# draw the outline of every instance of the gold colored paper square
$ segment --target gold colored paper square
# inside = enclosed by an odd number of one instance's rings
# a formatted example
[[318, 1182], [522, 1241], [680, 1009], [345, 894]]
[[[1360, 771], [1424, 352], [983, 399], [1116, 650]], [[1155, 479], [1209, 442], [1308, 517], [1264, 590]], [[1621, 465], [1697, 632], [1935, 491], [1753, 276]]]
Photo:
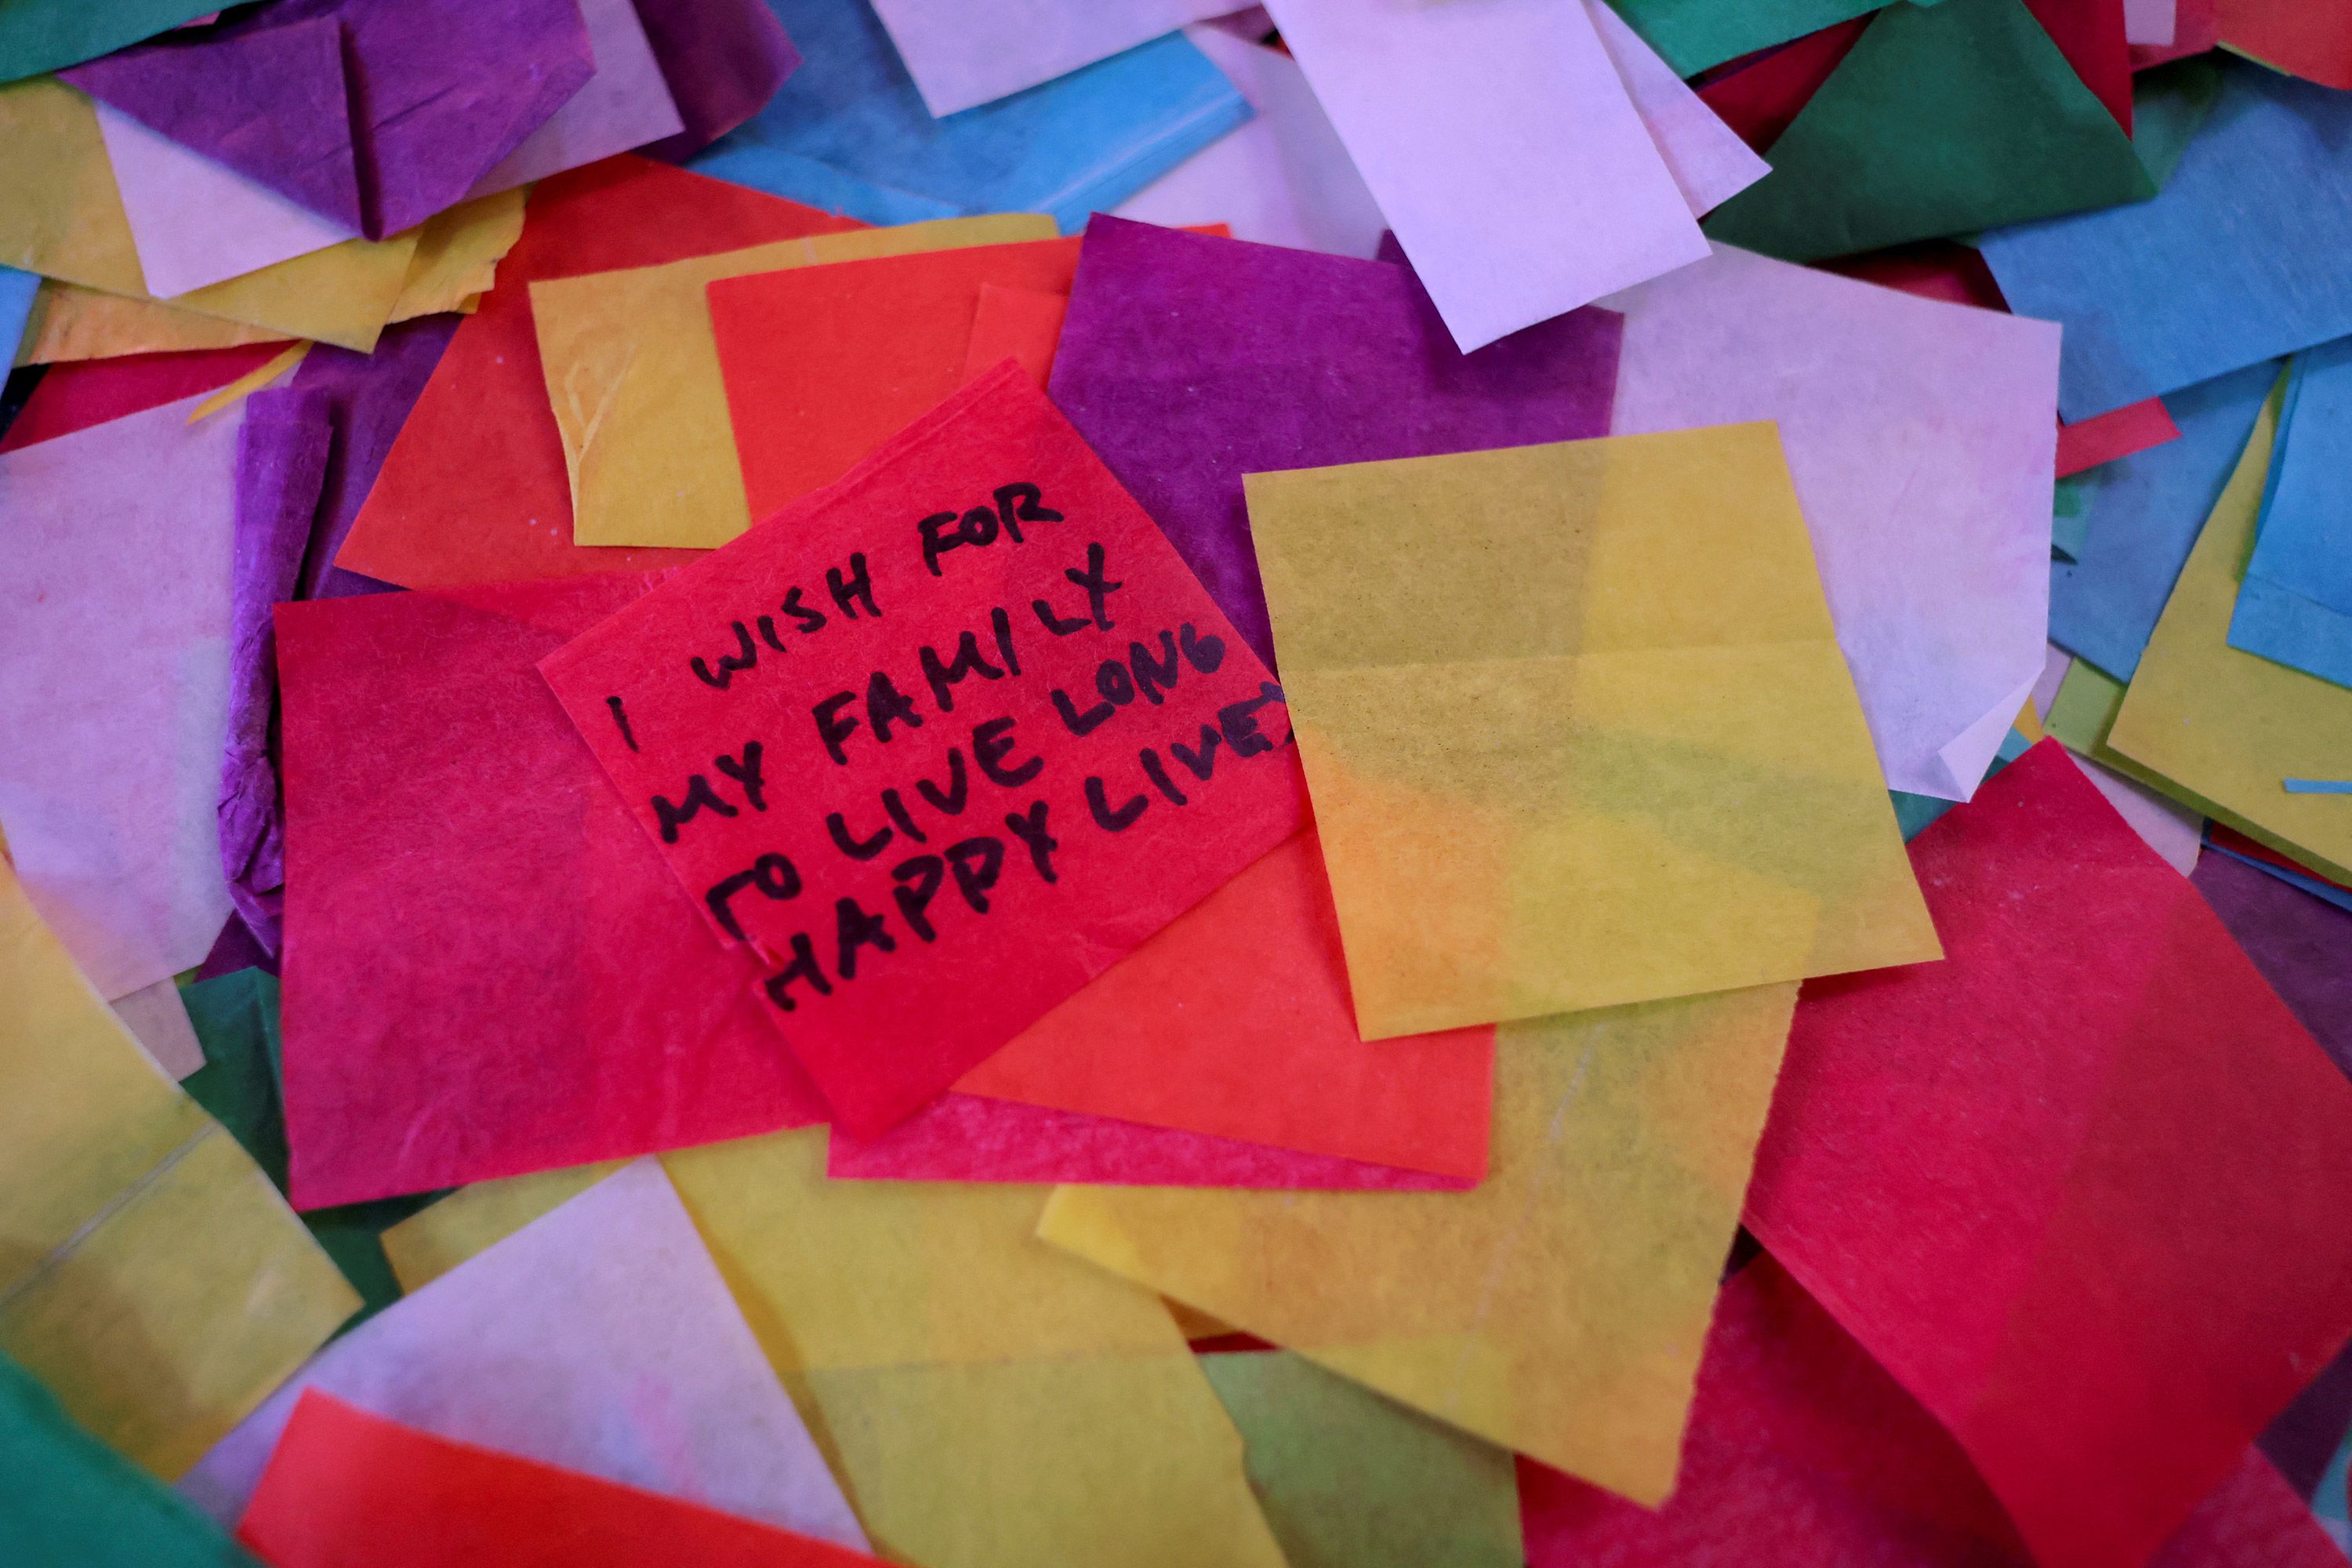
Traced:
[[2340, 795], [2287, 794], [2282, 782], [2288, 777], [2332, 781], [2352, 779], [2352, 690], [2227, 645], [2228, 631], [2260, 511], [2276, 427], [2279, 400], [2273, 395], [2184, 567], [2097, 755], [2201, 812], [2340, 881], [2352, 881], [2352, 805]]
[[287, 332], [210, 317], [144, 299], [109, 293], [45, 278], [37, 290], [16, 361], [21, 364], [64, 363], [142, 353], [226, 348], [287, 340]]
[[1052, 219], [1023, 214], [932, 221], [788, 240], [656, 266], [532, 282], [530, 289], [543, 374], [562, 439], [572, 492], [575, 544], [712, 548], [743, 533], [751, 524], [705, 288], [717, 279], [829, 262], [1055, 237]]
[[823, 1129], [665, 1154], [664, 1163], [753, 1329], [831, 1460], [869, 1535], [886, 1553], [931, 1568], [1031, 1568], [1039, 1563], [1118, 1563], [1140, 1568], [1281, 1568], [1282, 1557], [1246, 1485], [1241, 1442], [1158, 1298], [1046, 1247], [1033, 1234], [1046, 1194], [1037, 1187], [827, 1181]]
[[1491, 1175], [1470, 1194], [1268, 1192], [1066, 1186], [1055, 1189], [1038, 1228], [1042, 1237], [1125, 1278], [1293, 1351], [1426, 1415], [1653, 1506], [1671, 1490], [1699, 1357], [1789, 1030], [1796, 987], [1786, 984], [1504, 1026], [1498, 1030]]
[[1358, 1019], [1368, 1039], [1724, 990], [1940, 957], [1822, 594], [1806, 529], [1772, 426], [1749, 425], [1246, 476], [1247, 498], [1284, 681], [1333, 885]]

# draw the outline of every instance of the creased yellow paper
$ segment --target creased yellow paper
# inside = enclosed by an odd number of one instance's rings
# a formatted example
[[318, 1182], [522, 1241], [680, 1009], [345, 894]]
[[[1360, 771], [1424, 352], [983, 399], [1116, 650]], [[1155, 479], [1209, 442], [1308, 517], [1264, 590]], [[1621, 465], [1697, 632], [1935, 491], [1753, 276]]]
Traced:
[[161, 1478], [175, 1479], [270, 1393], [361, 1304], [357, 1296], [237, 1143], [151, 1064], [32, 910], [11, 868], [0, 861], [0, 1348], [41, 1378], [73, 1415], [102, 1439]]
[[[827, 1182], [822, 1129], [668, 1153], [663, 1161], [749, 1321], [878, 1548], [929, 1568], [1028, 1568], [1038, 1563], [1135, 1563], [1146, 1568], [1278, 1568], [1282, 1559], [1247, 1489], [1239, 1439], [1190, 1355], [1168, 1304], [1041, 1244], [1033, 1234], [1045, 1194], [1039, 1187]], [[384, 1232], [384, 1248], [404, 1289], [414, 1290], [611, 1172], [592, 1165], [470, 1186]]]
[[2198, 810], [2340, 881], [2352, 881], [2352, 808], [2342, 795], [2286, 794], [2284, 779], [2352, 780], [2352, 690], [2227, 645], [2227, 635], [2264, 491], [2279, 407], [2274, 394], [2179, 578], [2097, 756]]
[[429, 314], [459, 311], [495, 284], [497, 265], [520, 238], [530, 186], [524, 186], [464, 203], [430, 218], [417, 229], [417, 242], [400, 293], [388, 318], [394, 323]]
[[100, 291], [45, 278], [37, 294], [16, 362], [22, 364], [64, 363], [142, 353], [215, 349], [287, 340], [285, 331], [203, 315], [152, 300]]
[[1358, 1018], [1368, 1039], [1721, 990], [1940, 957], [1826, 609], [1807, 532], [1773, 426], [1759, 424], [1246, 476], [1247, 500], [1290, 711], [1322, 836]]
[[[47, 279], [41, 286], [17, 354], [18, 363], [47, 363], [145, 353], [216, 349], [285, 339], [289, 331], [183, 308], [191, 296], [168, 303]], [[415, 244], [397, 292], [385, 310], [394, 323], [437, 312], [471, 312], [494, 280], [496, 266], [520, 238], [526, 191], [518, 189], [454, 207], [387, 245]], [[393, 251], [379, 248], [367, 253], [366, 299], [379, 300], [388, 278], [384, 269]], [[244, 279], [232, 279], [215, 288], [229, 291], [219, 298], [238, 304]], [[256, 314], [278, 316], [275, 302], [267, 302]], [[358, 346], [358, 338], [347, 335], [344, 346]], [[268, 268], [253, 276], [268, 282]], [[372, 349], [376, 332], [362, 333]]]
[[169, 304], [194, 312], [266, 327], [362, 353], [372, 352], [404, 289], [419, 236], [414, 229], [379, 242], [354, 240], [269, 266], [172, 299]]
[[90, 100], [54, 78], [41, 77], [0, 86], [0, 264], [120, 294], [145, 295], [144, 279]]
[[[0, 263], [113, 295], [149, 300], [129, 225], [89, 100], [50, 77], [0, 85]], [[371, 350], [402, 290], [417, 242], [416, 230], [376, 242], [354, 239], [171, 299], [173, 308], [272, 331], [276, 335], [316, 339], [362, 352]]]
[[564, 447], [572, 492], [575, 544], [714, 548], [742, 533], [751, 522], [705, 288], [712, 280], [815, 264], [946, 248], [1052, 238], [1058, 231], [1048, 216], [1005, 215], [940, 220], [790, 240], [652, 267], [532, 282], [530, 292], [544, 376]]
[[1046, 1194], [1039, 1188], [826, 1181], [822, 1129], [666, 1154], [663, 1161], [753, 1329], [796, 1400], [877, 1549], [928, 1568], [1030, 1568], [1042, 1563], [1118, 1563], [1124, 1568], [1281, 1568], [1283, 1559], [1246, 1485], [1241, 1441], [1158, 1298], [1045, 1247], [1033, 1234]]
[[1298, 1193], [1065, 1186], [1055, 1190], [1038, 1229], [1045, 1239], [1468, 1432], [1653, 1506], [1670, 1491], [1699, 1357], [1785, 1042], [1797, 988], [1786, 984], [1504, 1026], [1498, 1032], [1491, 1175], [1471, 1194]]
[[482, 1182], [467, 1185], [382, 1232], [381, 1242], [403, 1293], [411, 1293], [622, 1168], [627, 1162], [614, 1161]]

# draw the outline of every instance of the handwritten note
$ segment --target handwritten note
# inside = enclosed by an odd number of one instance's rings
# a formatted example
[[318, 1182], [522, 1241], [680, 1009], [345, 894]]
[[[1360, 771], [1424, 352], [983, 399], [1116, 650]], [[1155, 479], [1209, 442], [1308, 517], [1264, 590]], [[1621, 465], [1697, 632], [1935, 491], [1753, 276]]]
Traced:
[[541, 672], [716, 930], [762, 957], [772, 1017], [847, 1131], [866, 1137], [888, 1128], [1300, 826], [1304, 802], [1282, 692], [1150, 521], [1019, 368], [1007, 363], [922, 417], [837, 484], [805, 498], [542, 661]]

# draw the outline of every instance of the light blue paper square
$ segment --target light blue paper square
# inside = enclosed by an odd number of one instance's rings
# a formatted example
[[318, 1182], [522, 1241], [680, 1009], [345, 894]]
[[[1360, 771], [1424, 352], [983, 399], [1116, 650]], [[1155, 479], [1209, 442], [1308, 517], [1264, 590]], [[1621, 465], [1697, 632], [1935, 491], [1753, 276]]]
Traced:
[[37, 275], [0, 266], [0, 376], [4, 376], [20, 348], [40, 279]]
[[2050, 639], [2117, 679], [2129, 680], [2201, 529], [2227, 484], [2278, 374], [2276, 364], [2263, 363], [2165, 396], [2166, 406], [2180, 432], [2179, 437], [2084, 472], [2079, 478], [2083, 509], [2072, 562], [2053, 562]]
[[1252, 115], [1245, 99], [1189, 40], [1175, 33], [1034, 88], [941, 119], [931, 115], [866, 0], [770, 0], [804, 60], [761, 113], [688, 162], [688, 169], [879, 225], [999, 212], [1047, 213], [1066, 234], [1079, 231], [1092, 210], [1111, 208]]
[[2013, 311], [2063, 323], [2060, 413], [2073, 423], [2352, 332], [2352, 97], [2232, 58], [2222, 63], [2219, 98], [2160, 194], [2150, 201], [2000, 229], [1981, 237], [1981, 249]]
[[2254, 549], [2246, 568], [2228, 638], [2232, 647], [2352, 688], [2352, 340], [2344, 340], [2300, 353], [2293, 362]]

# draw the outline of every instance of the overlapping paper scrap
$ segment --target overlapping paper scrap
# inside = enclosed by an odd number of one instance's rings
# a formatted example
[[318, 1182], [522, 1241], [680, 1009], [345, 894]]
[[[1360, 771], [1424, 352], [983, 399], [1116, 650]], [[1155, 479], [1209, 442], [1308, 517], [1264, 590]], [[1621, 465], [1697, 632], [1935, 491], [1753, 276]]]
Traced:
[[2352, 237], [2352, 200], [2343, 173], [2351, 149], [2352, 99], [2239, 61], [2222, 62], [2220, 96], [2160, 194], [2150, 200], [1989, 233], [1981, 249], [2014, 310], [2064, 324], [2060, 410], [2074, 420], [2189, 385], [2352, 332], [2352, 289], [2326, 260]]
[[[1705, 230], [1713, 239], [1793, 260], [1804, 261], [2147, 199], [2158, 191], [2129, 135], [2130, 100], [2105, 102], [2061, 39], [2041, 16], [2083, 7], [2021, 0], [1942, 0], [1934, 6], [1900, 3], [1881, 8], [1767, 152], [1776, 173], [1708, 215]], [[2123, 37], [2116, 29], [2106, 72], [2090, 70], [2117, 92], [2124, 82]], [[2046, 314], [2020, 300], [2024, 314]]]
[[1199, 1193], [1093, 1186], [1058, 1187], [1037, 1228], [1045, 1240], [1470, 1433], [1654, 1506], [1671, 1489], [1699, 1350], [1787, 1029], [1795, 988], [1780, 985], [1505, 1026], [1498, 1033], [1491, 1172], [1470, 1194]]
[[1724, 1284], [1707, 1339], [1675, 1493], [1656, 1510], [1643, 1510], [1570, 1475], [1523, 1459], [1518, 1468], [1525, 1552], [1535, 1568], [1604, 1561], [1661, 1568], [1718, 1551], [1775, 1568], [1829, 1563], [1935, 1563], [1975, 1568], [2015, 1568], [2026, 1561], [2000, 1509], [1948, 1434], [1768, 1253], [1737, 1265]]
[[2192, 877], [2197, 888], [2265, 978], [2338, 1067], [2352, 1076], [2352, 909], [2343, 908], [2219, 847], [2201, 858]]
[[342, 226], [311, 213], [101, 103], [96, 115], [146, 286], [161, 296], [177, 295], [341, 243], [356, 237], [356, 225]]
[[[1644, 1510], [1524, 1459], [1518, 1466], [1524, 1550], [1533, 1568], [1568, 1568], [1600, 1561], [1636, 1568], [1668, 1568], [1725, 1555], [1764, 1568], [1812, 1568], [1823, 1563], [1931, 1563], [1977, 1568], [2022, 1568], [2034, 1561], [1953, 1438], [1768, 1254], [1750, 1260], [1727, 1281], [1710, 1335], [1676, 1493], [1657, 1511]], [[2304, 1501], [2259, 1451], [2249, 1449], [2149, 1562], [2154, 1568], [2326, 1568], [2342, 1557]]]
[[1047, 386], [1070, 302], [1066, 294], [1045, 293], [983, 283], [974, 308], [960, 382], [973, 380], [1010, 357], [1042, 387]]
[[[280, 1194], [287, 1190], [289, 1154], [283, 1114], [281, 995], [278, 979], [259, 967], [246, 966], [174, 990], [200, 1058], [196, 1068], [182, 1080], [184, 1089], [236, 1139]], [[306, 1214], [302, 1223], [363, 1300], [361, 1312], [343, 1326], [345, 1332], [401, 1297], [402, 1290], [381, 1246], [380, 1233], [430, 1202], [436, 1194]]]
[[[508, 187], [486, 177], [602, 73], [590, 26], [577, 0], [293, 0], [76, 68], [64, 75], [77, 88], [343, 228], [375, 240], [408, 229], [469, 196]], [[605, 55], [625, 68], [619, 39], [607, 37]]]
[[1606, 0], [1581, 1], [1643, 124], [1694, 217], [1701, 216], [1764, 177], [1770, 168], [1650, 47]]
[[2343, 686], [2352, 686], [2352, 574], [2346, 521], [2347, 388], [2352, 388], [2352, 343], [2339, 342], [2298, 354], [2289, 367], [2267, 486], [2230, 629], [2229, 645]]
[[1366, 258], [1374, 253], [1387, 223], [1296, 64], [1286, 52], [1250, 41], [1213, 25], [1186, 29], [1186, 37], [1242, 91], [1255, 111], [1251, 120], [1111, 209], [1119, 217], [1173, 226], [1220, 222], [1242, 239]]
[[0, 1505], [0, 1536], [28, 1562], [83, 1564], [85, 1568], [247, 1568], [226, 1536], [151, 1476], [142, 1473], [66, 1414], [45, 1385], [4, 1354], [0, 1354], [0, 1451], [12, 1482]]
[[[96, 116], [88, 100], [55, 80], [40, 79], [0, 88], [0, 144], [7, 149], [0, 181], [0, 256], [9, 264], [58, 280], [140, 300], [151, 299]], [[172, 303], [180, 310], [365, 350], [387, 320], [405, 277], [416, 237], [404, 233], [382, 241], [352, 240], [180, 296]]]
[[464, 321], [383, 462], [383, 473], [360, 507], [336, 561], [349, 571], [415, 589], [657, 569], [687, 559], [677, 552], [583, 547], [574, 541], [566, 452], [541, 372], [530, 292], [533, 280], [636, 268], [857, 227], [848, 220], [636, 158], [622, 157], [541, 183], [531, 193], [522, 235], [478, 313]]
[[[100, 992], [111, 999], [200, 963], [231, 907], [215, 827], [229, 703], [234, 537], [241, 411], [191, 424], [193, 398], [0, 457], [0, 655], [12, 677], [0, 700], [0, 824], [26, 891]], [[174, 592], [158, 597], [147, 575], [124, 571], [126, 559], [169, 576]]]
[[1503, 0], [1472, 8], [1433, 8], [1404, 0], [1281, 0], [1269, 10], [1462, 351], [1467, 352], [1703, 257], [1706, 249], [1693, 213], [1592, 20], [1580, 4]]
[[271, 363], [287, 351], [284, 342], [274, 342], [195, 352], [130, 354], [44, 371], [0, 440], [0, 452], [8, 452], [170, 403], [214, 393]]
[[1612, 0], [1636, 30], [1666, 59], [1677, 75], [1690, 77], [1746, 56], [1812, 35], [1824, 28], [1880, 8], [1885, 0]]
[[651, 1562], [941, 1568], [2344, 1568], [2352, 1436], [2352, 0], [0, 0], [0, 1568], [635, 1568]]
[[1358, 1035], [1348, 995], [1338, 926], [1312, 831], [1273, 849], [956, 1082], [968, 1094], [1181, 1129], [1321, 1155], [1476, 1180], [1486, 1173], [1494, 1031], [1485, 1026], [1366, 1044]]
[[1911, 851], [1947, 947], [1947, 962], [1808, 984], [1747, 1201], [1748, 1226], [1858, 1341], [1954, 1433], [2037, 1558], [2094, 1563], [2141, 1563], [2239, 1460], [2252, 1437], [2352, 1334], [2352, 1221], [2335, 1199], [2352, 1166], [2340, 1130], [2352, 1111], [2352, 1091], [2189, 884], [2139, 841], [2053, 742], [2043, 742], [1914, 842]]
[[755, 1568], [870, 1568], [877, 1560], [860, 1552], [707, 1507], [483, 1447], [440, 1438], [368, 1413], [329, 1395], [310, 1391], [300, 1400], [238, 1531], [239, 1540], [266, 1553], [276, 1568], [337, 1568], [360, 1557], [388, 1568], [628, 1568], [658, 1556]]
[[680, 132], [642, 147], [643, 155], [676, 163], [689, 158], [751, 119], [768, 104], [803, 59], [767, 0], [635, 0], [635, 7], [682, 124]]
[[2227, 637], [2269, 472], [2277, 407], [2275, 400], [2264, 409], [2235, 470], [2188, 559], [2098, 754], [2182, 798], [2201, 811], [2339, 881], [2352, 880], [2352, 819], [2336, 797], [2288, 793], [2285, 779], [2352, 780], [2352, 689], [2229, 646]]
[[1224, 14], [1227, 0], [1031, 0], [999, 11], [972, 9], [950, 0], [879, 0], [874, 6], [932, 115], [940, 119], [1051, 80], [1197, 21]]
[[579, 544], [709, 548], [739, 536], [751, 522], [705, 288], [717, 279], [794, 267], [950, 247], [990, 245], [1052, 237], [1049, 218], [1014, 216], [950, 219], [795, 239], [656, 266], [536, 282], [530, 292], [546, 392], [562, 435], [572, 500], [572, 538]]
[[2212, 0], [2221, 39], [2230, 49], [2280, 71], [2337, 89], [2352, 89], [2352, 21], [2338, 7], [2301, 5], [2287, 0]]
[[866, 1541], [658, 1164], [640, 1160], [521, 1229], [330, 1345], [206, 1455], [182, 1482], [182, 1493], [224, 1524], [242, 1517], [298, 1405], [312, 1389], [445, 1439], [478, 1445], [858, 1548]]
[[[754, 969], [723, 949], [613, 791], [536, 672], [535, 661], [645, 593], [642, 575], [328, 600], [278, 610], [288, 808], [285, 1079], [295, 1202], [310, 1209], [807, 1124], [822, 1106], [761, 1015]], [[444, 846], [448, 858], [419, 858], [418, 843]]]
[[1460, 1568], [1524, 1568], [1514, 1463], [1509, 1453], [1400, 1406], [1289, 1352], [1244, 1352], [1201, 1355], [1199, 1365], [1244, 1437], [1249, 1479], [1291, 1568], [1412, 1568], [1441, 1562]]
[[826, 1182], [821, 1132], [810, 1131], [668, 1154], [664, 1163], [768, 1354], [807, 1417], [878, 1552], [941, 1568], [1025, 1568], [1046, 1562], [1133, 1563], [1139, 1568], [1277, 1568], [1284, 1559], [1245, 1482], [1241, 1442], [1159, 1298], [1036, 1242], [1039, 1188]]
[[1969, 799], [2042, 668], [2050, 591], [2049, 528], [2059, 333], [2047, 324], [1923, 300], [1718, 246], [1711, 258], [1603, 302], [1626, 318], [1612, 430], [1625, 435], [1767, 418], [1775, 421], [1808, 527], [1830, 612], [1890, 788], [1949, 799]]
[[30, 0], [12, 5], [0, 23], [0, 82], [35, 76], [101, 56], [206, 16], [213, 8], [202, 0], [126, 0], [114, 5], [87, 6], [75, 0]]
[[1055, 402], [1150, 514], [1254, 649], [1276, 662], [1240, 477], [1246, 472], [1478, 449], [1606, 434], [1622, 322], [1601, 309], [1578, 310], [1467, 356], [1455, 352], [1440, 315], [1410, 268], [1175, 232], [1100, 216], [1090, 224], [1049, 386]]
[[760, 113], [689, 161], [698, 172], [873, 224], [887, 225], [996, 213], [1045, 212], [1064, 233], [1081, 229], [1091, 211], [1112, 207], [1249, 118], [1247, 101], [1184, 37], [1166, 36], [1013, 95], [935, 120], [874, 10], [865, 0], [768, 0], [807, 60]]
[[757, 956], [772, 1020], [845, 1131], [868, 1138], [902, 1120], [1079, 987], [1301, 826], [1304, 804], [1277, 687], [1146, 516], [1023, 372], [1004, 364], [932, 410], [835, 484], [804, 498], [548, 657], [540, 668], [624, 799], [715, 931]]
[[[142, 252], [97, 115], [88, 99], [51, 79], [0, 87], [0, 258], [48, 279], [20, 360], [39, 361], [178, 348], [214, 347], [266, 333], [325, 341], [364, 353], [372, 348], [387, 322], [413, 310], [455, 309], [444, 279], [471, 277], [471, 268], [512, 244], [511, 199], [491, 198], [421, 215], [416, 223], [382, 240], [348, 239], [158, 300], [141, 266]], [[217, 171], [174, 166], [163, 175], [163, 190], [217, 220], [223, 192], [194, 197], [183, 188], [189, 180], [216, 181]], [[420, 247], [429, 240], [437, 266], [416, 272]], [[256, 223], [250, 215], [236, 219], [237, 230], [250, 238]]]
[[1067, 296], [1082, 243], [1073, 237], [1011, 244], [977, 244], [719, 279], [708, 285], [709, 308], [750, 518], [761, 519], [841, 477], [878, 446], [959, 387], [984, 288]]
[[146, 1059], [36, 912], [5, 858], [0, 858], [0, 1078], [12, 1131], [0, 1143], [0, 1350], [40, 1379], [74, 1419], [133, 1463], [166, 1479], [175, 1478], [280, 1383], [359, 1306], [359, 1300], [237, 1143]]
[[2236, 467], [2280, 372], [2275, 363], [2263, 362], [2167, 395], [2181, 433], [2179, 439], [2111, 464], [2080, 479], [2083, 531], [2071, 562], [2054, 562], [2051, 569], [2050, 636], [2053, 641], [2111, 677], [2130, 679], [2192, 548]]
[[1707, 992], [1933, 958], [1937, 952], [1824, 603], [1812, 552], [1774, 427], [1750, 425], [1247, 476], [1249, 505], [1288, 697], [1329, 868], [1360, 1026], [1370, 1037]]

